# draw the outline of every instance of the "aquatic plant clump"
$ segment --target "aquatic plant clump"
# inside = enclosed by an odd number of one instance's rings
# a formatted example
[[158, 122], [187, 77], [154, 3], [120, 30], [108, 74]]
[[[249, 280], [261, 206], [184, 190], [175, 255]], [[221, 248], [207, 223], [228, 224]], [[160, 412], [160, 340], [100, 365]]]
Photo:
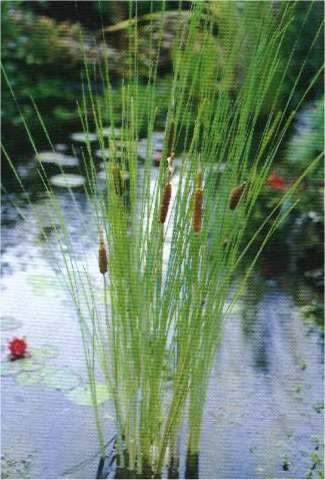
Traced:
[[[54, 213], [63, 225], [60, 231], [54, 231], [60, 255], [54, 254], [76, 307], [83, 338], [90, 394], [93, 403], [102, 457], [105, 457], [105, 437], [99, 405], [102, 393], [97, 390], [97, 369], [101, 372], [112, 400], [117, 434], [115, 443], [118, 466], [146, 476], [161, 475], [166, 465], [172, 465], [177, 457], [180, 433], [186, 421], [188, 435], [187, 446], [190, 459], [199, 453], [200, 436], [207, 387], [222, 332], [222, 321], [240, 294], [264, 245], [291, 209], [280, 209], [318, 158], [291, 187], [285, 190], [276, 207], [247, 241], [247, 233], [255, 203], [268, 181], [271, 166], [299, 104], [292, 105], [289, 98], [284, 110], [278, 110], [278, 96], [285, 79], [286, 66], [281, 56], [281, 49], [292, 14], [291, 2], [285, 2], [274, 12], [271, 2], [245, 2], [241, 7], [240, 29], [237, 23], [238, 7], [235, 2], [192, 2], [190, 14], [185, 17], [179, 9], [179, 27], [173, 42], [173, 71], [168, 109], [161, 111], [156, 86], [161, 45], [148, 58], [147, 95], [140, 96], [139, 39], [136, 4], [130, 6], [130, 20], [127, 25], [129, 41], [129, 68], [121, 87], [121, 122], [116, 125], [109, 65], [109, 59], [93, 73], [85, 63], [85, 80], [83, 96], [77, 106], [84, 129], [83, 165], [86, 171], [86, 191], [94, 210], [94, 221], [98, 239], [92, 260], [75, 253], [75, 240], [66, 228], [59, 202], [48, 181], [43, 165], [39, 161], [39, 174], [46, 188]], [[96, 157], [90, 145], [93, 139], [89, 134], [89, 111], [102, 152], [109, 152], [105, 165], [106, 189], [104, 193], [98, 189], [96, 177]], [[152, 159], [154, 133], [161, 121], [162, 116], [165, 124], [158, 170], [153, 164]], [[169, 18], [163, 2], [162, 11], [147, 20], [162, 36]], [[239, 271], [250, 247], [262, 231], [263, 240], [244, 274], [239, 277]], [[100, 74], [105, 87], [105, 101], [99, 101], [92, 89], [93, 79]], [[140, 163], [138, 152], [142, 137], [147, 138], [144, 160]], [[267, 118], [261, 127], [260, 116], [267, 103]], [[218, 37], [214, 32], [214, 24], [221, 15]], [[178, 152], [182, 154], [176, 166], [174, 156]], [[271, 216], [274, 222], [265, 230]], [[121, 140], [125, 148], [117, 148]], [[74, 207], [74, 193], [70, 190]]]

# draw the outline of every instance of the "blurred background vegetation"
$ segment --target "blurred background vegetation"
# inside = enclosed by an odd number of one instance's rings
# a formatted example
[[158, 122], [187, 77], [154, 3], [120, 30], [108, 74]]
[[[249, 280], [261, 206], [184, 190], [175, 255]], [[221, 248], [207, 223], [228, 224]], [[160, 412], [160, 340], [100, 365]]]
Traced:
[[[119, 98], [119, 81], [127, 72], [127, 22], [130, 6], [129, 2], [65, 1], [15, 1], [2, 2], [2, 61], [22, 112], [41, 148], [48, 147], [31, 102], [31, 97], [35, 100], [51, 137], [56, 143], [65, 142], [71, 132], [82, 130], [75, 105], [82, 93], [81, 77], [85, 62], [95, 67], [107, 59], [113, 76], [113, 95]], [[301, 200], [273, 239], [267, 250], [276, 260], [264, 270], [266, 276], [287, 262], [282, 262], [290, 253], [296, 252], [289, 268], [300, 269], [309, 283], [319, 291], [323, 288], [323, 199], [323, 173], [320, 165], [304, 182], [296, 196]], [[252, 229], [271, 211], [278, 198], [290, 184], [323, 149], [324, 114], [323, 101], [323, 76], [312, 85], [276, 159], [274, 169], [256, 210]], [[299, 79], [292, 103], [300, 99], [323, 62], [323, 2], [298, 1], [294, 6], [294, 15], [282, 53], [284, 66], [294, 48], [286, 79], [278, 99], [278, 109], [282, 111], [298, 75]], [[215, 62], [223, 62], [223, 47], [239, 29], [250, 35], [254, 35], [254, 19], [247, 25], [241, 20], [239, 0], [234, 16], [229, 17], [225, 15], [224, 1], [206, 3], [209, 14], [215, 17], [215, 30], [211, 39], [211, 64], [207, 65], [207, 79], [215, 81], [214, 72]], [[2, 106], [2, 137], [6, 148], [17, 162], [22, 162], [32, 154], [20, 115], [7, 87], [3, 81]], [[173, 65], [173, 38], [178, 20], [174, 14], [179, 6], [179, 2], [167, 1], [164, 8], [168, 15], [162, 45], [159, 67], [158, 86], [161, 111], [166, 110]], [[148, 72], [148, 59], [151, 54], [146, 40], [149, 33], [148, 21], [140, 23], [140, 79], [145, 83]], [[158, 18], [163, 2], [136, 1], [138, 16], [156, 12]], [[237, 78], [216, 79], [223, 82], [222, 88], [234, 88]], [[192, 2], [180, 2], [184, 14], [181, 18], [185, 21]], [[98, 99], [104, 98], [100, 78], [94, 86]], [[238, 71], [245, 66], [245, 55], [249, 55], [249, 51], [243, 51]], [[267, 103], [259, 121], [264, 122], [268, 114]], [[274, 3], [276, 22], [276, 8], [285, 2]], [[300, 68], [305, 61], [303, 73], [299, 76]], [[315, 38], [316, 32], [321, 29], [321, 33]]]

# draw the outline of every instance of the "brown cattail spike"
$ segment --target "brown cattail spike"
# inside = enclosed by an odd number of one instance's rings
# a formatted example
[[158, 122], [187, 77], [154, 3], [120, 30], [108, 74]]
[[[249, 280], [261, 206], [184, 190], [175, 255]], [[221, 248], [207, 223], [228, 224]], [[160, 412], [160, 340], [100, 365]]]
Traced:
[[232, 210], [234, 210], [237, 206], [240, 201], [243, 194], [246, 188], [247, 184], [247, 182], [245, 182], [240, 185], [236, 187], [231, 191], [229, 199], [229, 208]]
[[202, 225], [202, 214], [203, 196], [203, 192], [202, 188], [198, 188], [195, 190], [194, 199], [194, 208], [192, 226], [193, 224], [193, 229], [195, 233], [199, 233], [201, 231]]
[[104, 275], [107, 271], [107, 266], [108, 264], [107, 259], [107, 255], [104, 240], [103, 232], [101, 231], [100, 230], [99, 239], [99, 244], [98, 261], [100, 273]]
[[164, 224], [166, 219], [170, 202], [172, 190], [171, 184], [167, 183], [165, 186], [161, 205], [160, 212], [160, 224]]

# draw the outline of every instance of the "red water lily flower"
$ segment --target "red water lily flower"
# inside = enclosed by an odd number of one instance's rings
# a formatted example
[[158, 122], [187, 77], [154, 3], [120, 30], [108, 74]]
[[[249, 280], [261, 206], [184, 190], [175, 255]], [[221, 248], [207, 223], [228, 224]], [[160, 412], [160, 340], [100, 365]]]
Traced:
[[27, 353], [27, 343], [25, 339], [23, 338], [19, 338], [15, 337], [9, 342], [8, 346], [11, 355], [11, 359], [14, 360], [25, 357]]
[[275, 189], [283, 190], [286, 187], [286, 183], [283, 177], [282, 177], [276, 173], [272, 173], [268, 178], [267, 181], [267, 185]]

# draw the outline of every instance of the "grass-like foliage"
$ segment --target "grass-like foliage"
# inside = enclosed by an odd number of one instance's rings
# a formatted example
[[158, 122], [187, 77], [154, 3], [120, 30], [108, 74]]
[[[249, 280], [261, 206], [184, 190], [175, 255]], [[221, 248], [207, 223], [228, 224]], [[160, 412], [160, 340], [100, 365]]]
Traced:
[[[200, 433], [208, 382], [222, 331], [222, 321], [243, 288], [261, 250], [288, 211], [281, 208], [302, 177], [285, 193], [273, 212], [247, 240], [247, 233], [255, 202], [264, 187], [271, 165], [299, 105], [292, 105], [293, 90], [281, 112], [278, 100], [292, 56], [283, 60], [281, 49], [292, 18], [292, 3], [242, 2], [239, 10], [236, 2], [192, 2], [190, 13], [164, 11], [145, 16], [150, 32], [148, 43], [147, 76], [144, 82], [138, 68], [140, 21], [125, 22], [129, 40], [129, 67], [120, 86], [120, 105], [114, 105], [108, 58], [104, 65], [93, 69], [85, 64], [83, 97], [77, 105], [85, 132], [90, 132], [90, 119], [95, 126], [102, 151], [109, 149], [110, 155], [106, 165], [106, 189], [104, 194], [97, 189], [95, 161], [89, 141], [83, 154], [87, 177], [87, 194], [91, 203], [99, 241], [99, 266], [96, 259], [74, 254], [75, 241], [71, 237], [54, 191], [49, 186], [43, 166], [39, 163], [39, 173], [48, 194], [52, 215], [62, 224], [55, 238], [61, 254], [60, 265], [76, 307], [82, 332], [100, 444], [105, 455], [105, 437], [96, 398], [95, 371], [100, 368], [112, 398], [115, 416], [120, 464], [140, 473], [147, 469], [159, 475], [166, 464], [176, 455], [180, 431], [186, 417], [189, 454], [199, 452]], [[178, 29], [173, 42], [173, 73], [167, 111], [161, 108], [156, 87], [161, 42], [171, 17], [178, 20]], [[158, 171], [152, 164], [152, 135], [162, 118], [165, 126], [163, 151]], [[263, 231], [263, 240], [244, 275], [238, 275], [247, 252]], [[143, 165], [138, 160], [138, 140], [143, 137], [149, 138], [146, 159]], [[100, 77], [105, 86], [105, 100], [100, 102], [91, 87]], [[136, 1], [130, 4], [130, 18], [136, 17]], [[104, 136], [103, 128], [111, 125], [111, 137]], [[267, 106], [268, 115], [261, 125], [261, 114]], [[219, 31], [215, 36], [215, 22], [220, 16]], [[72, 208], [79, 208], [71, 191]], [[120, 107], [121, 115], [116, 120], [116, 110]], [[26, 125], [36, 153], [37, 148]]]

